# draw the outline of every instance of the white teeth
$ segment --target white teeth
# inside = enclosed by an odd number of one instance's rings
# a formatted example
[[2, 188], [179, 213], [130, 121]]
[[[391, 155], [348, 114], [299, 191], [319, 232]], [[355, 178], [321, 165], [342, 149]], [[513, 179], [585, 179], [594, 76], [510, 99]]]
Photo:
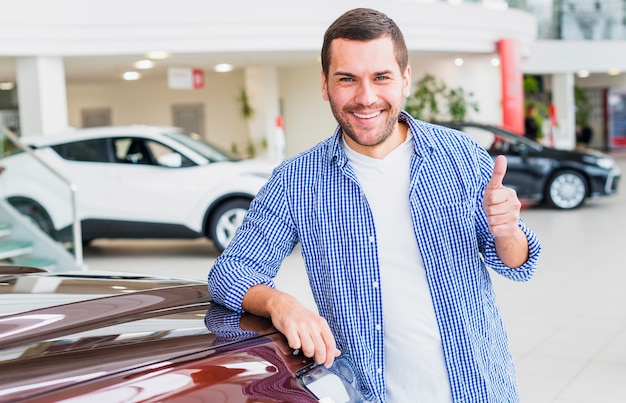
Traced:
[[377, 116], [380, 115], [381, 112], [379, 111], [368, 115], [361, 114], [354, 112], [354, 115], [359, 118], [364, 119], [372, 118]]

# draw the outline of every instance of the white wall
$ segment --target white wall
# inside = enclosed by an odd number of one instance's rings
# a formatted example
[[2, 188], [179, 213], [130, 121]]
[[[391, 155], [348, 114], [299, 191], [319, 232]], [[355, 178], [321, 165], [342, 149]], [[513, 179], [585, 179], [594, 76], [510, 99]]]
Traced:
[[205, 107], [205, 120], [206, 128], [205, 139], [225, 149], [230, 149], [232, 143], [237, 142], [241, 147], [246, 144], [248, 132], [247, 124], [241, 117], [236, 99], [243, 84], [243, 71], [235, 71], [230, 73], [205, 73], [205, 88], [198, 90], [173, 90], [168, 88], [166, 79], [142, 80], [134, 81], [74, 83], [67, 86], [69, 125], [75, 127], [81, 127], [81, 109], [86, 108], [107, 107], [112, 109], [112, 125], [142, 124], [157, 125], [173, 125], [172, 105], [180, 103], [203, 103]]
[[287, 155], [292, 156], [316, 144], [320, 141], [330, 136], [336, 128], [337, 123], [332, 114], [329, 104], [322, 99], [321, 84], [321, 66], [308, 66], [310, 67], [288, 68], [280, 70], [280, 90], [282, 102], [287, 150]]

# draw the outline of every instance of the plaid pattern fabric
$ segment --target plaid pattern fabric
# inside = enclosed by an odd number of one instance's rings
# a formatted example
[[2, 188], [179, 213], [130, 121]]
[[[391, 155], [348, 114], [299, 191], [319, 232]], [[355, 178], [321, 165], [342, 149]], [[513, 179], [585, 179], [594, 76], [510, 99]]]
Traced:
[[[283, 259], [300, 243], [313, 294], [320, 313], [328, 322], [343, 353], [334, 366], [343, 374], [348, 367], [355, 377], [355, 384], [366, 397], [376, 401], [385, 401], [383, 330], [375, 324], [382, 324], [382, 301], [375, 226], [367, 201], [341, 147], [341, 131], [338, 127], [334, 135], [311, 149], [282, 163], [255, 199], [233, 241], [218, 259], [209, 274], [209, 287], [215, 301], [241, 312], [241, 301], [249, 288], [257, 284], [274, 285], [273, 280]], [[439, 327], [454, 401], [489, 402], [518, 401], [514, 369], [487, 267], [511, 280], [526, 281], [533, 275], [541, 247], [534, 233], [520, 220], [519, 225], [529, 239], [530, 259], [521, 268], [509, 269], [498, 258], [482, 207], [482, 196], [492, 173], [493, 161], [483, 149], [463, 133], [412, 119], [408, 114], [402, 113], [399, 119], [408, 124], [413, 136], [415, 150], [411, 163], [410, 203], [416, 239], [422, 257]], [[411, 301], [406, 302], [407, 315], [412, 311]], [[407, 351], [407, 359], [419, 359]]]

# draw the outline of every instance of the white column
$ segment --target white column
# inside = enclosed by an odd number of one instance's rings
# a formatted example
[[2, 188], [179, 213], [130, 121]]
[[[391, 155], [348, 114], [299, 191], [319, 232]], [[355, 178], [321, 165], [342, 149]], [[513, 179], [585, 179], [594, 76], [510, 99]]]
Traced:
[[54, 133], [66, 129], [68, 125], [68, 117], [66, 87], [63, 57], [36, 56], [34, 57], [18, 57], [16, 61], [18, 102], [20, 118], [21, 135]]
[[576, 145], [575, 128], [575, 110], [574, 87], [574, 77], [573, 73], [552, 74], [552, 101], [555, 107], [558, 127], [553, 136], [554, 147], [560, 149], [574, 149]]
[[[249, 101], [255, 113], [249, 121], [250, 138], [257, 147], [260, 155], [265, 155], [271, 159], [279, 160], [283, 157], [279, 153], [280, 139], [277, 140], [277, 134], [276, 119], [280, 113], [280, 105], [278, 85], [278, 74], [275, 67], [250, 67], [245, 69], [244, 73], [246, 90], [248, 95]], [[267, 146], [267, 150], [262, 150], [258, 147], [263, 141]]]

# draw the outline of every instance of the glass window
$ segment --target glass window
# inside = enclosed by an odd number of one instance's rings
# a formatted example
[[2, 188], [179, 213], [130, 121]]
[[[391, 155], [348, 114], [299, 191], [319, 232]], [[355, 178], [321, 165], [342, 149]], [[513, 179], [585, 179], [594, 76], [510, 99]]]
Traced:
[[97, 139], [93, 140], [78, 141], [52, 146], [52, 149], [56, 151], [61, 157], [68, 160], [88, 162], [110, 162], [107, 153], [107, 146], [106, 139]]
[[147, 147], [157, 164], [162, 166], [177, 167], [187, 167], [196, 165], [195, 163], [185, 156], [167, 146], [155, 141], [147, 141], [146, 143]]
[[204, 157], [210, 162], [234, 161], [238, 159], [215, 146], [191, 137], [183, 133], [177, 132], [172, 132], [170, 133], [163, 133], [168, 137], [182, 144]]
[[128, 138], [117, 138], [113, 139], [113, 145], [116, 162], [123, 163], [150, 165], [156, 165], [170, 167], [185, 167], [197, 165], [185, 156], [165, 145], [156, 141], [139, 138]]

